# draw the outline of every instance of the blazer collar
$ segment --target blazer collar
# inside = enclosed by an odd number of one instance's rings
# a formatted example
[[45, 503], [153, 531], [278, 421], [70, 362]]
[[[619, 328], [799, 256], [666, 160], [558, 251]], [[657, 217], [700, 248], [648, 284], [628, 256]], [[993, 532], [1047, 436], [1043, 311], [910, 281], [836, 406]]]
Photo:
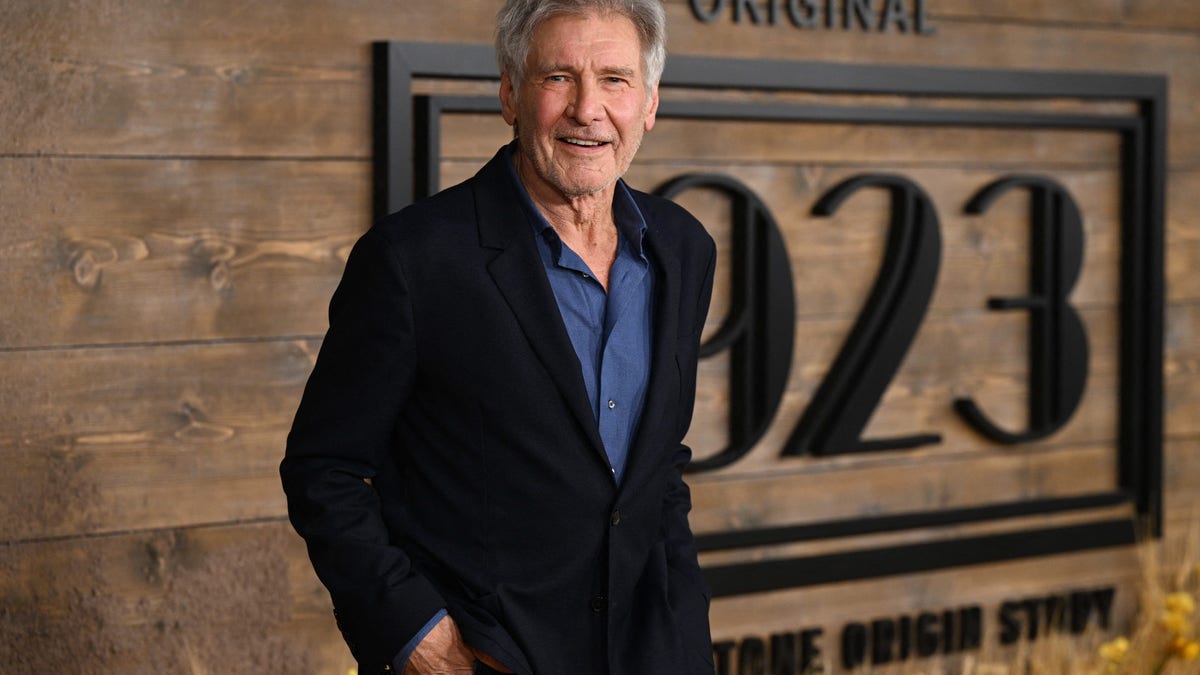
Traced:
[[[582, 431], [605, 467], [608, 461], [586, 391], [580, 365], [545, 273], [522, 200], [513, 186], [509, 168], [503, 163], [511, 161], [509, 146], [503, 147], [478, 173], [473, 185], [480, 246], [497, 251], [486, 267], [525, 334], [533, 350], [554, 381]], [[676, 369], [675, 345], [680, 288], [680, 263], [669, 235], [647, 210], [648, 204], [631, 191], [648, 224], [643, 243], [650, 262], [656, 268], [651, 372], [639, 427], [632, 443], [624, 484], [629, 484], [637, 467], [645, 461], [639, 457], [654, 450], [645, 444], [660, 435], [663, 423], [670, 427], [675, 417], [668, 408], [673, 398], [671, 369]]]
[[533, 228], [529, 224], [522, 203], [511, 182], [505, 162], [510, 161], [510, 150], [505, 146], [478, 173], [473, 187], [481, 247], [497, 250], [486, 267], [520, 325], [534, 352], [552, 378], [586, 438], [606, 467], [607, 458], [587, 395], [580, 364], [564, 324], [536, 247]]
[[681, 264], [677, 254], [678, 244], [662, 226], [661, 219], [655, 218], [642, 200], [637, 200], [648, 225], [644, 241], [648, 258], [656, 270], [651, 365], [649, 381], [638, 428], [635, 432], [630, 448], [622, 489], [637, 489], [638, 480], [649, 475], [639, 469], [653, 466], [657, 456], [664, 452], [673, 452], [675, 447], [664, 447], [679, 440], [675, 437], [678, 412], [675, 408], [679, 403], [681, 374], [677, 363], [678, 313], [682, 283]]

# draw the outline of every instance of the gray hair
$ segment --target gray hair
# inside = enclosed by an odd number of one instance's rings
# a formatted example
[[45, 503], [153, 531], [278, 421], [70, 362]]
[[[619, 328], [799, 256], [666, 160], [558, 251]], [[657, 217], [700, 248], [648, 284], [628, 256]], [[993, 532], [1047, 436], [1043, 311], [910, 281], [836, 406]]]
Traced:
[[534, 30], [544, 20], [556, 15], [583, 15], [593, 12], [620, 14], [632, 22], [639, 36], [646, 86], [651, 89], [660, 81], [665, 59], [666, 26], [665, 13], [659, 0], [507, 0], [497, 16], [495, 45], [499, 71], [509, 75], [515, 89], [519, 89]]

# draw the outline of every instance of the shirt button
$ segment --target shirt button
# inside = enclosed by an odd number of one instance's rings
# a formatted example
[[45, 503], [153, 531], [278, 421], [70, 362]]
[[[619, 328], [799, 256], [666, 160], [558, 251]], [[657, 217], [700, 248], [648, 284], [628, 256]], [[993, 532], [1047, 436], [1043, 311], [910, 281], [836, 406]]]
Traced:
[[614, 409], [616, 404], [615, 401], [611, 399], [607, 401], [607, 405], [609, 409]]
[[621, 520], [621, 514], [619, 510], [614, 510], [612, 514], [610, 519], [611, 525], [615, 526], [619, 524]]
[[607, 600], [605, 596], [601, 595], [597, 595], [592, 597], [590, 604], [592, 611], [596, 613], [602, 613], [607, 607]]

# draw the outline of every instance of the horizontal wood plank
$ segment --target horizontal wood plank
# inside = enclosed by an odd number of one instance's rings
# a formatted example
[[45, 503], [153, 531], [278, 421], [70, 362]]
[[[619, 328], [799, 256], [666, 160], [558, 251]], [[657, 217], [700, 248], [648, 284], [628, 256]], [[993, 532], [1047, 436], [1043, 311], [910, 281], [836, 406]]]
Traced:
[[0, 353], [0, 430], [0, 454], [7, 469], [0, 478], [0, 541], [281, 516], [285, 504], [277, 473], [288, 429], [316, 353], [316, 343], [301, 341], [97, 349], [79, 349]]
[[91, 672], [188, 672], [192, 673], [287, 672], [342, 675], [354, 664], [334, 624], [328, 596], [310, 568], [303, 544], [283, 520], [262, 523], [124, 534], [110, 537], [0, 545], [0, 588], [4, 620], [0, 622], [0, 664], [10, 673]]
[[[894, 64], [1069, 71], [1152, 73], [1168, 75], [1170, 83], [1170, 111], [1169, 160], [1175, 166], [1193, 166], [1197, 144], [1192, 139], [1200, 130], [1200, 123], [1189, 107], [1200, 91], [1200, 74], [1188, 65], [1200, 58], [1200, 33], [1150, 35], [1104, 28], [1055, 28], [1043, 25], [997, 24], [993, 22], [955, 21], [942, 24], [936, 37], [928, 40], [904, 39], [892, 34], [833, 31], [801, 31], [788, 26], [739, 26], [731, 24], [674, 32], [670, 45], [673, 53], [767, 59], [793, 59], [841, 62], [868, 62]], [[683, 25], [694, 20], [686, 3], [667, 5], [670, 25]], [[1043, 36], [1033, 41], [1025, 37], [1026, 30]]]
[[[0, 479], [0, 541], [276, 516], [284, 512], [277, 472], [287, 430], [316, 351], [316, 340], [242, 343], [25, 351], [0, 353], [0, 367], [6, 375], [0, 386], [0, 453], [9, 469]], [[1017, 351], [1010, 351], [967, 370], [951, 389], [936, 362], [918, 357], [910, 373], [902, 372], [866, 431], [868, 437], [933, 430], [945, 434], [945, 444], [904, 457], [914, 461], [912, 471], [973, 459], [1007, 462], [1013, 490], [1069, 490], [1081, 480], [1111, 484], [1111, 465], [1095, 454], [1095, 473], [1076, 475], [1068, 466], [1053, 471], [1054, 458], [1035, 472], [1043, 477], [1022, 489], [1040, 456], [1088, 443], [1104, 445], [1114, 437], [1116, 395], [1111, 360], [1098, 360], [1085, 401], [1065, 429], [1041, 444], [1002, 450], [966, 428], [949, 407], [956, 395], [972, 395], [1000, 422], [1020, 425], [1026, 390]], [[764, 445], [736, 467], [747, 475], [778, 465], [775, 456], [828, 363], [814, 357], [811, 367], [802, 364]], [[1192, 377], [1169, 376], [1167, 429], [1169, 434], [1200, 436], [1192, 414], [1200, 395]], [[719, 379], [700, 392], [693, 442], [699, 452], [717, 450], [723, 443], [723, 428], [702, 422], [725, 415]], [[856, 465], [885, 481], [890, 471], [871, 466], [871, 455], [833, 461], [832, 465], [853, 475]], [[793, 465], [818, 478], [821, 462], [800, 458]], [[706, 365], [702, 377], [721, 377]], [[1169, 359], [1168, 373], [1183, 366]], [[709, 478], [700, 474], [692, 479], [698, 486]], [[806, 355], [815, 339], [798, 349]]]
[[[316, 341], [255, 342], [56, 350], [12, 351], [0, 354], [0, 430], [0, 451], [9, 469], [0, 479], [0, 541], [281, 515], [283, 505], [276, 472], [289, 422], [316, 352]], [[935, 430], [945, 435], [944, 447], [954, 453], [999, 451], [961, 422], [949, 407], [955, 396], [972, 395], [997, 421], [1020, 428], [1026, 394], [1018, 328], [980, 328], [996, 349], [968, 349], [969, 340], [955, 353], [963, 325], [948, 321], [927, 326], [932, 342], [920, 342], [866, 431], [868, 437]], [[1093, 329], [1095, 369], [1084, 401], [1067, 427], [1040, 446], [1023, 447], [1014, 458], [1058, 445], [1111, 442], [1115, 434], [1114, 334]], [[739, 472], [775, 467], [775, 456], [827, 366], [846, 326], [830, 323], [826, 334], [810, 333], [799, 343], [797, 367], [779, 415], [761, 447], [739, 465]], [[1195, 349], [1168, 353], [1166, 430], [1173, 437], [1200, 437], [1194, 413], [1200, 403], [1200, 388], [1195, 387]], [[724, 400], [721, 368], [704, 361], [701, 376], [708, 382], [699, 393], [692, 441], [700, 454], [723, 447]], [[1195, 345], [1187, 336], [1200, 311], [1191, 305], [1185, 314], [1172, 310], [1172, 340]], [[958, 354], [968, 368], [948, 374], [934, 354]], [[1081, 479], [1069, 473], [1050, 475], [1040, 485], [1049, 486]], [[926, 453], [936, 464], [940, 451]]]
[[[924, 3], [928, 26], [937, 34], [939, 22], [982, 21], [1032, 23], [1043, 25], [1064, 24], [1077, 27], [1101, 26], [1108, 27], [1119, 26], [1126, 30], [1200, 31], [1200, 13], [1194, 4], [1184, 0], [1093, 0], [1084, 7], [1072, 2], [1046, 2], [1042, 0], [938, 0]], [[734, 22], [736, 16], [740, 15], [742, 24], [749, 28], [756, 16], [761, 24], [770, 25], [770, 3], [766, 0], [756, 0], [751, 3], [758, 12], [743, 8], [736, 15], [732, 3], [725, 3], [724, 10], [713, 21], [718, 24]], [[888, 29], [893, 39], [902, 39], [915, 33], [913, 14], [917, 2], [900, 3], [907, 20], [907, 31], [890, 24]], [[833, 2], [833, 30], [845, 31], [845, 2]], [[775, 25], [791, 28], [795, 25], [784, 4], [775, 16]], [[826, 26], [829, 4], [813, 2], [818, 25]], [[872, 6], [870, 30], [878, 31], [883, 2]], [[666, 6], [679, 5], [689, 9], [696, 4], [690, 0], [666, 0]], [[797, 11], [802, 20], [810, 17], [805, 5], [797, 5]], [[715, 3], [699, 2], [701, 8], [709, 12]], [[856, 18], [850, 23], [854, 31], [862, 30]], [[805, 28], [801, 34], [815, 32], [817, 28]]]
[[[0, 160], [0, 173], [9, 189], [0, 214], [9, 227], [0, 232], [0, 280], [13, 291], [8, 311], [0, 320], [0, 346], [8, 348], [238, 338], [323, 333], [326, 307], [351, 244], [370, 221], [363, 215], [369, 191], [365, 165], [351, 162], [247, 162], [212, 160], [118, 160], [29, 158]], [[800, 318], [855, 313], [872, 280], [885, 238], [885, 200], [879, 190], [859, 194], [829, 219], [808, 215], [810, 205], [836, 182], [870, 168], [779, 167], [741, 167], [733, 173], [763, 197], [783, 229], [792, 255]], [[987, 297], [1024, 294], [1028, 283], [1017, 273], [1027, 261], [1025, 197], [1017, 192], [999, 202], [981, 217], [961, 214], [962, 203], [980, 187], [1005, 173], [993, 170], [912, 169], [904, 174], [929, 190], [942, 220], [944, 263], [934, 311], [981, 309]], [[1116, 231], [1115, 178], [1110, 172], [1054, 173], [1076, 198], [1085, 216], [1086, 253], [1084, 273], [1071, 297], [1078, 306], [1111, 304], [1117, 293], [1119, 250]], [[1200, 239], [1185, 217], [1169, 220], [1168, 285], [1173, 301], [1200, 296], [1189, 261], [1200, 254]], [[728, 240], [727, 202], [720, 196], [686, 192], [679, 199], [701, 216], [722, 244]], [[677, 174], [713, 168], [694, 164], [638, 165], [630, 172], [631, 183], [649, 187]], [[1186, 208], [1194, 200], [1189, 189], [1200, 172], [1188, 172], [1171, 184]], [[47, 193], [64, 187], [72, 191], [72, 208], [66, 209]], [[471, 162], [447, 163], [447, 178], [477, 167]], [[713, 316], [722, 316], [721, 281]], [[728, 248], [721, 269], [729, 265]]]
[[1200, 30], [1200, 7], [1187, 0], [1093, 0], [1084, 6], [1067, 2], [1045, 2], [1041, 0], [939, 0], [934, 4], [927, 4], [934, 19], [972, 20], [985, 19], [1041, 23], [1065, 22], [1074, 25], [1119, 25], [1128, 29]]
[[[1190, 525], [1191, 528], [1200, 528], [1200, 481], [1193, 480], [1195, 476], [1200, 475], [1200, 438], [1188, 436], [1168, 438], [1164, 448], [1164, 478], [1163, 489], [1166, 496], [1165, 510], [1178, 516], [1180, 525]], [[1188, 535], [1186, 526], [1182, 532], [1176, 532], [1177, 535]], [[1200, 536], [1200, 531], [1196, 531], [1196, 535]], [[1196, 543], [1200, 547], [1200, 538]]]
[[[929, 527], [901, 529], [843, 536], [816, 537], [771, 544], [699, 551], [699, 560], [702, 567], [707, 568], [736, 564], [755, 563], [818, 556], [857, 553], [864, 554], [881, 549], [952, 542], [969, 538], [1015, 535], [1045, 529], [1063, 528], [1105, 521], [1132, 521], [1136, 516], [1133, 505], [1128, 503], [1115, 506], [1010, 517]], [[927, 510], [935, 513], [943, 509], [934, 508]], [[727, 534], [731, 527], [718, 531]]]
[[326, 307], [340, 276], [351, 245], [369, 226], [369, 168], [362, 162], [257, 162], [206, 160], [133, 160], [0, 158], [0, 183], [6, 187], [0, 202], [0, 285], [6, 292], [6, 311], [0, 315], [0, 348], [221, 339], [287, 335], [321, 335], [326, 327]]
[[6, 105], [0, 113], [0, 152], [56, 152], [96, 154], [369, 157], [370, 43], [376, 40], [406, 40], [490, 43], [495, 5], [487, 0], [463, 0], [447, 3], [334, 0], [277, 5], [220, 0], [205, 4], [156, 5], [103, 0], [77, 8], [61, 1], [20, 0], [4, 4], [0, 35], [6, 57], [0, 86], [26, 94], [17, 105]]
[[[436, 4], [333, 1], [305, 4], [289, 11], [224, 2], [166, 6], [152, 10], [110, 1], [64, 18], [54, 7], [23, 0], [0, 25], [0, 44], [6, 44], [11, 67], [5, 69], [5, 87], [25, 92], [20, 104], [0, 110], [0, 153], [368, 157], [370, 153], [370, 42], [378, 39], [490, 43], [493, 6], [480, 0]], [[1084, 29], [981, 20], [945, 22], [935, 38], [918, 40], [887, 35], [698, 23], [685, 2], [668, 4], [671, 53], [796, 60], [1096, 71], [1098, 63], [1114, 71], [1168, 73], [1172, 81], [1171, 162], [1186, 165], [1198, 162], [1200, 121], [1188, 111], [1200, 91], [1200, 73], [1190, 66], [1200, 57], [1200, 34], [1143, 34], [1108, 27]], [[119, 25], [121, 40], [111, 39]]]
[[[5, 597], [5, 621], [0, 623], [0, 661], [18, 672], [51, 672], [75, 669], [82, 660], [100, 672], [245, 672], [296, 672], [342, 675], [353, 663], [333, 624], [328, 596], [314, 576], [300, 540], [283, 520], [262, 523], [120, 534], [111, 537], [27, 543], [5, 547], [0, 558], [0, 597]], [[823, 628], [827, 655], [834, 656], [844, 623], [973, 605], [985, 609], [988, 642], [994, 641], [995, 615], [1000, 602], [1094, 587], [1118, 586], [1114, 615], [1118, 630], [1134, 612], [1134, 583], [1142, 572], [1134, 550], [1121, 548], [737, 597], [721, 598], [713, 602], [711, 623], [717, 641], [816, 627]]]
[[[759, 122], [662, 118], [646, 136], [637, 157], [640, 163], [701, 159], [716, 166], [750, 163], [868, 163], [877, 165], [916, 164], [993, 165], [1116, 166], [1119, 160], [1119, 135], [1109, 131], [1013, 130], [903, 126], [896, 127], [798, 122]], [[442, 155], [448, 159], [487, 156], [511, 136], [511, 131], [497, 122], [495, 114], [448, 114], [442, 117]]]
[[1191, 436], [1200, 435], [1200, 403], [1196, 402], [1200, 388], [1200, 305], [1194, 303], [1168, 305], [1166, 312], [1165, 350], [1167, 355], [1164, 365], [1164, 430], [1170, 436]]
[[1116, 489], [1113, 448], [1103, 445], [1085, 445], [1037, 450], [998, 449], [942, 455], [907, 452], [889, 456], [826, 459], [821, 461], [777, 461], [774, 471], [732, 471], [727, 475], [690, 474], [693, 498], [692, 525], [697, 533], [714, 533], [825, 522], [875, 516], [906, 514], [1107, 492]]
[[[820, 641], [826, 665], [824, 672], [845, 672], [839, 662], [841, 631], [848, 622], [869, 623], [873, 620], [978, 605], [982, 608], [985, 630], [983, 648], [977, 659], [996, 659], [1005, 664], [1013, 662], [1015, 655], [997, 650], [999, 604], [1004, 602], [1087, 588], [1117, 587], [1113, 613], [1116, 631], [1127, 625], [1134, 613], [1137, 599], [1133, 586], [1141, 572], [1137, 554], [1131, 546], [1097, 551], [981, 565], [964, 568], [717, 599], [713, 601], [710, 616], [715, 641], [739, 641], [746, 637], [766, 638], [773, 633], [817, 628], [823, 631]], [[922, 662], [907, 662], [888, 667], [871, 668], [871, 672], [895, 674], [911, 672]], [[950, 672], [960, 672], [961, 665], [951, 667]], [[951, 655], [950, 664], [957, 663]]]

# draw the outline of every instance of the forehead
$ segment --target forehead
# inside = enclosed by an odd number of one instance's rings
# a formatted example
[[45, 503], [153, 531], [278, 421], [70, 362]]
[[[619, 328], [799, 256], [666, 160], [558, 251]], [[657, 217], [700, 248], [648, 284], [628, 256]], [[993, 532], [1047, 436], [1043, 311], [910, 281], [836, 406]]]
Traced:
[[641, 71], [641, 52], [639, 35], [631, 20], [618, 13], [590, 13], [581, 15], [563, 14], [552, 15], [540, 22], [532, 33], [526, 65], [538, 69], [567, 66], [580, 67], [635, 69]]

